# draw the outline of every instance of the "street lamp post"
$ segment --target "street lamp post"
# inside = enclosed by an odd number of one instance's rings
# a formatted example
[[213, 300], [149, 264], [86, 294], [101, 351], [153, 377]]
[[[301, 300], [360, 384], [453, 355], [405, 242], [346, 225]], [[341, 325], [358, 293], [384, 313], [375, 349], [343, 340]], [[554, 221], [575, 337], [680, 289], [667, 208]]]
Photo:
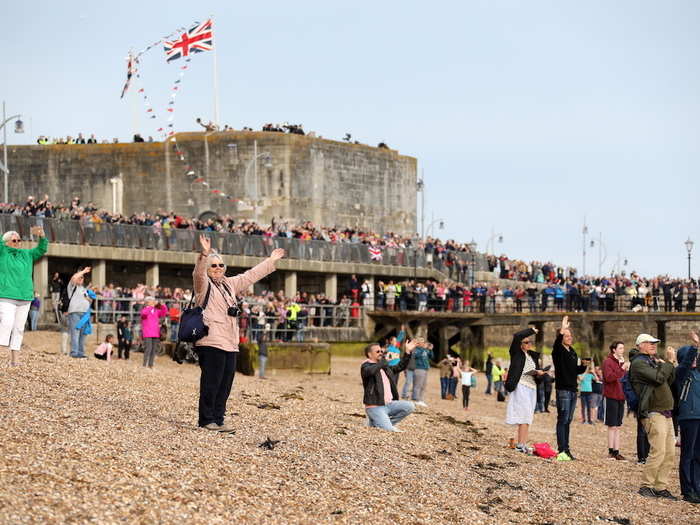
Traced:
[[584, 216], [584, 223], [582, 233], [583, 237], [582, 252], [582, 271], [581, 275], [584, 276], [586, 275], [586, 239], [588, 232], [588, 228], [586, 223], [586, 219]]
[[421, 177], [417, 182], [416, 186], [417, 190], [421, 192], [421, 238], [424, 239], [425, 237], [425, 218], [424, 214], [425, 208], [425, 190], [424, 173]]
[[254, 189], [255, 187], [254, 195], [255, 193], [253, 205], [254, 222], [257, 222], [257, 211], [258, 189], [257, 164], [258, 159], [264, 159], [266, 168], [272, 168], [272, 157], [269, 152], [257, 153], [257, 140], [254, 140], [253, 147], [253, 158], [248, 163], [245, 173], [245, 180], [248, 181], [248, 173], [251, 167], [253, 167]]
[[475, 283], [475, 259], [476, 255], [477, 243], [472, 239], [471, 243], [466, 244], [470, 251], [471, 266], [470, 285], [473, 287]]
[[[487, 254], [490, 253], [489, 250], [490, 249], [495, 252], [495, 240], [502, 244], [503, 242], [503, 233], [496, 233], [492, 227], [491, 235], [485, 245]], [[496, 254], [492, 253], [494, 255]]]
[[439, 230], [443, 230], [445, 226], [445, 220], [443, 219], [434, 219], [430, 224], [427, 229], [431, 234], [430, 236], [432, 236], [434, 224], [439, 223], [438, 228]]
[[688, 237], [684, 244], [685, 244], [687, 250], [688, 258], [688, 278], [690, 281], [691, 277], [691, 255], [694, 244], [694, 242]]
[[20, 114], [9, 117], [6, 117], [6, 108], [4, 100], [3, 102], [3, 107], [2, 122], [0, 123], [0, 127], [3, 131], [3, 161], [0, 167], [4, 174], [4, 200], [7, 204], [9, 202], [8, 179], [9, 172], [7, 156], [7, 134], [6, 125], [10, 120], [17, 119], [15, 123], [15, 133], [24, 133], [23, 123], [20, 119]]

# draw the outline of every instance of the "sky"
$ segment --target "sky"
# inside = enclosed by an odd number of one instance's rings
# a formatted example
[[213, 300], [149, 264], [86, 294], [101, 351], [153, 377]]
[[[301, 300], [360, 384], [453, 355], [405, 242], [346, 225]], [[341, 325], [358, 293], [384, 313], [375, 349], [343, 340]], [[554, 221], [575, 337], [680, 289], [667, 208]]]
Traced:
[[[145, 136], [158, 134], [141, 101], [132, 94], [120, 100], [129, 49], [138, 51], [178, 28], [214, 16], [221, 122], [237, 128], [289, 121], [328, 138], [341, 139], [347, 132], [364, 144], [384, 143], [418, 160], [418, 174], [425, 179], [426, 226], [442, 238], [477, 242], [481, 251], [494, 233], [504, 241], [495, 243], [495, 252], [526, 260], [547, 260], [581, 269], [584, 217], [596, 246], [587, 248], [586, 273], [636, 270], [644, 275], [688, 276], [687, 237], [695, 241], [692, 276], [700, 276], [700, 223], [696, 217], [700, 186], [700, 1], [565, 0], [358, 1], [341, 3], [314, 0], [247, 2], [221, 1], [99, 2], [83, 5], [38, 0], [30, 3], [5, 1], [2, 10], [10, 24], [2, 40], [0, 98], [6, 101], [8, 114], [21, 113], [27, 129], [24, 135], [7, 134], [10, 144], [34, 143], [38, 135], [59, 136], [95, 133], [97, 137], [128, 140], [136, 129]], [[195, 130], [194, 118], [214, 119], [214, 52], [193, 56], [176, 99], [175, 130]], [[142, 56], [140, 83], [161, 116], [183, 61], [166, 62], [160, 45]]]

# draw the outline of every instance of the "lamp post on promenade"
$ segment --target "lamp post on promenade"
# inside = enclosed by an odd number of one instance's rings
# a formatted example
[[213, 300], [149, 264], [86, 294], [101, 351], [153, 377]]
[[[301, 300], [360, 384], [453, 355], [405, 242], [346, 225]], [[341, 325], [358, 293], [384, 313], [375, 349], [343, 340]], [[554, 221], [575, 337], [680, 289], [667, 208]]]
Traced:
[[694, 244], [694, 243], [689, 236], [685, 243], [684, 243], [687, 250], [688, 258], [688, 279], [691, 279], [691, 255]]
[[4, 100], [3, 102], [3, 107], [2, 122], [0, 123], [0, 127], [3, 131], [3, 161], [0, 165], [0, 169], [4, 172], [4, 202], [9, 202], [8, 179], [9, 171], [7, 157], [7, 133], [6, 124], [13, 119], [17, 119], [15, 122], [15, 133], [24, 133], [24, 126], [19, 114], [14, 116], [6, 117], [6, 108]]
[[272, 167], [272, 155], [268, 152], [257, 153], [257, 140], [254, 140], [253, 145], [253, 156], [246, 167], [245, 175], [245, 179], [247, 182], [250, 169], [253, 166], [254, 190], [253, 209], [254, 215], [254, 222], [257, 222], [257, 211], [258, 189], [258, 182], [257, 169], [258, 159], [264, 159], [264, 167], [268, 168], [268, 169]]
[[472, 240], [467, 245], [470, 251], [471, 267], [470, 284], [473, 288], [475, 281], [475, 263], [477, 244], [472, 237]]

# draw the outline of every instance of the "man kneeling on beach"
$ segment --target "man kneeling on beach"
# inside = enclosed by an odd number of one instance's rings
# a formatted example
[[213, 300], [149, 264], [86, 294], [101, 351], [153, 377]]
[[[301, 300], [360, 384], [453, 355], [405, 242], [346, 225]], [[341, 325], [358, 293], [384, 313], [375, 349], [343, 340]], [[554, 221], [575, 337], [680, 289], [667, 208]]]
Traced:
[[415, 410], [414, 402], [400, 400], [396, 384], [396, 376], [407, 367], [413, 350], [416, 346], [416, 342], [408, 341], [405, 348], [405, 352], [398, 365], [390, 366], [384, 356], [384, 351], [378, 343], [372, 343], [365, 348], [365, 355], [367, 359], [361, 364], [361, 374], [364, 391], [363, 401], [370, 427], [375, 427], [394, 432], [401, 432], [396, 425]]

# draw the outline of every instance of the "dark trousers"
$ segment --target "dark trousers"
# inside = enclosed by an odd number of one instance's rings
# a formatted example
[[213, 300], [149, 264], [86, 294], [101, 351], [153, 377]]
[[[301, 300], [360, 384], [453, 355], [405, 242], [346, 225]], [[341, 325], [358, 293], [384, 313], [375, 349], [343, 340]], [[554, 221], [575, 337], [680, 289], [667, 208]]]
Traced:
[[485, 393], [485, 394], [490, 395], [492, 391], [492, 382], [493, 384], [492, 378], [492, 374], [489, 372], [486, 373], [487, 383], [487, 387]]
[[679, 469], [680, 485], [682, 494], [688, 496], [692, 494], [700, 495], [700, 420], [688, 420], [679, 422], [681, 439], [681, 451]]
[[584, 422], [591, 423], [591, 410], [593, 406], [593, 396], [592, 392], [581, 392], [582, 412], [582, 418]]
[[458, 381], [458, 379], [453, 377], [451, 379], [450, 377], [449, 388], [449, 393], [454, 397], [452, 398], [456, 397], [456, 389]]
[[561, 390], [557, 390], [556, 394], [557, 416], [556, 431], [558, 447], [559, 452], [565, 451], [569, 450], [570, 425], [575, 413], [577, 397], [576, 392]]
[[450, 377], [441, 377], [440, 379], [441, 393], [441, 398], [444, 400], [449, 392]]
[[118, 359], [129, 359], [131, 345], [131, 341], [123, 340], [118, 341]]
[[637, 449], [637, 456], [639, 462], [641, 460], [646, 461], [650, 450], [650, 446], [646, 432], [643, 427], [638, 417], [637, 420], [637, 437], [636, 441]]
[[466, 385], [462, 385], [463, 406], [463, 408], [467, 408], [469, 404], [469, 402], [470, 386]]
[[544, 393], [544, 411], [549, 413], [549, 409], [552, 391], [551, 384], [549, 386], [545, 386]]
[[198, 425], [201, 427], [211, 423], [223, 425], [227, 400], [230, 394], [236, 369], [237, 352], [227, 352], [217, 348], [204, 346], [198, 346], [199, 364], [201, 369]]

